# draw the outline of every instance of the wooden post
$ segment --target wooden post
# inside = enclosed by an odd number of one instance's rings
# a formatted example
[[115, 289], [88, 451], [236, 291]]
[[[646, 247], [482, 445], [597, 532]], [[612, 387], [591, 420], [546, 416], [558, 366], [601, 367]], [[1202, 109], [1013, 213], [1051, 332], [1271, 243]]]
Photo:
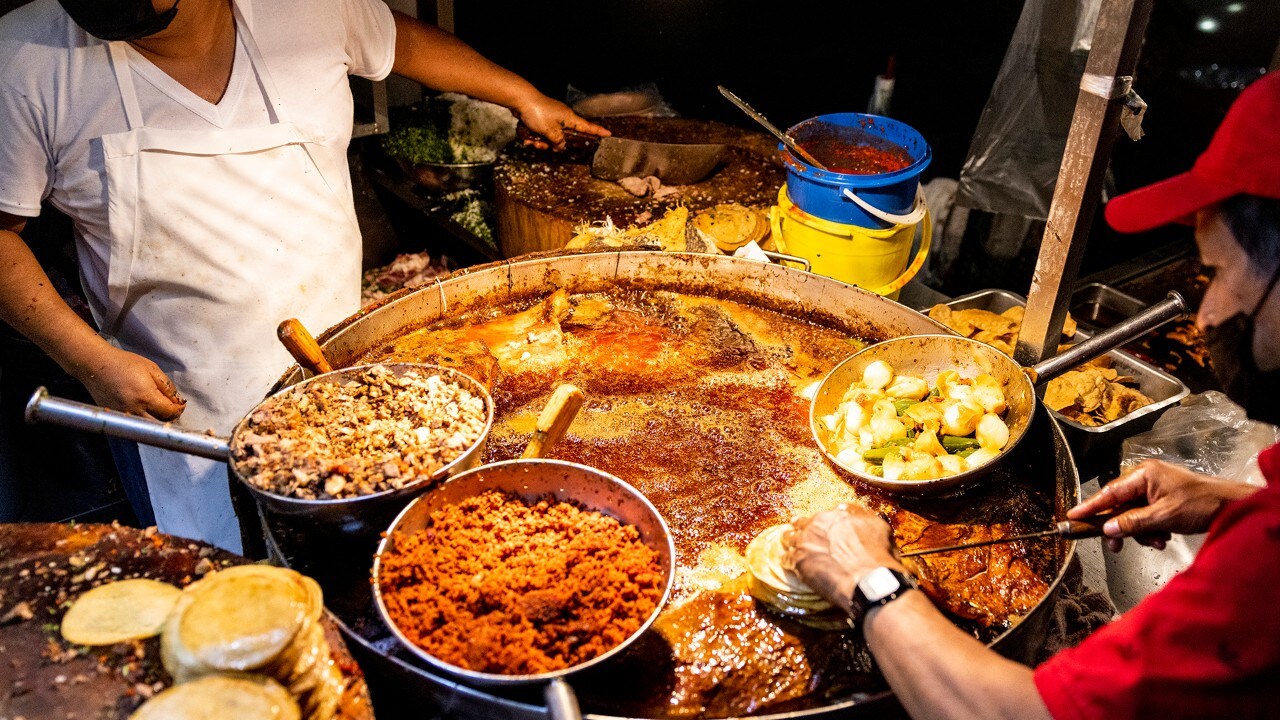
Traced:
[[1089, 55], [1051, 205], [1028, 298], [1025, 316], [1014, 357], [1025, 366], [1055, 354], [1112, 150], [1119, 128], [1123, 97], [1103, 97], [1109, 88], [1121, 86], [1121, 77], [1132, 76], [1145, 33], [1153, 0], [1104, 0], [1098, 16]]

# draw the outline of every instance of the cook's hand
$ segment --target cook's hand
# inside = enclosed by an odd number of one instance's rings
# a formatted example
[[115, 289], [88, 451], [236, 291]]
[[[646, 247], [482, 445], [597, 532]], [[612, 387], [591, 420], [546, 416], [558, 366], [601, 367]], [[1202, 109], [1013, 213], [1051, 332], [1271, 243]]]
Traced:
[[891, 551], [891, 533], [889, 525], [877, 514], [861, 506], [851, 505], [824, 512], [794, 522], [795, 529], [786, 540], [790, 548], [788, 559], [804, 582], [829, 601], [847, 612], [850, 607], [855, 586], [864, 574], [883, 565], [903, 572], [902, 566]]
[[564, 128], [602, 137], [610, 135], [609, 131], [580, 117], [564, 104], [539, 93], [534, 93], [529, 100], [513, 109], [518, 118], [528, 127], [546, 140], [534, 139], [525, 143], [541, 149], [553, 148], [559, 150], [565, 148]]
[[90, 363], [82, 366], [77, 376], [98, 404], [111, 409], [164, 421], [174, 420], [183, 412], [186, 402], [178, 393], [172, 382], [154, 362], [142, 356], [110, 346]]
[[1214, 518], [1226, 502], [1252, 494], [1257, 489], [1243, 483], [1224, 480], [1156, 460], [1147, 460], [1125, 474], [1105, 485], [1101, 491], [1068, 512], [1068, 518], [1079, 519], [1137, 504], [1141, 506], [1118, 513], [1103, 525], [1109, 547], [1118, 553], [1125, 537], [1131, 537], [1141, 544], [1163, 549], [1173, 533], [1193, 534], [1207, 531]]

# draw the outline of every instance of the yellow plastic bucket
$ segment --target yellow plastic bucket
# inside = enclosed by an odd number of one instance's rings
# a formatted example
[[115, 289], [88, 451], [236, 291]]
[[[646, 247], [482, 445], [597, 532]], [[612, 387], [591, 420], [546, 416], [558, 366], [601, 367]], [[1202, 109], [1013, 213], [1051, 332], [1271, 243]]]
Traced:
[[771, 209], [770, 216], [774, 243], [780, 252], [802, 257], [810, 261], [812, 272], [855, 285], [895, 300], [901, 288], [915, 276], [923, 265], [931, 245], [932, 221], [927, 209], [921, 222], [922, 240], [913, 258], [911, 251], [918, 224], [898, 225], [885, 229], [875, 229], [833, 222], [808, 214], [790, 201], [785, 184], [779, 192], [778, 205]]

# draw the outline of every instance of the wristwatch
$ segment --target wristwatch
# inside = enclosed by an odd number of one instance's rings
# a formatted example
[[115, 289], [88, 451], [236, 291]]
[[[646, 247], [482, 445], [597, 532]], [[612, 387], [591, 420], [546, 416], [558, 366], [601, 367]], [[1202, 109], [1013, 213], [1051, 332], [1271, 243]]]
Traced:
[[853, 596], [850, 609], [850, 626], [856, 629], [861, 627], [862, 621], [872, 608], [882, 606], [898, 598], [910, 590], [919, 589], [915, 577], [884, 566], [873, 569], [864, 575], [857, 584]]

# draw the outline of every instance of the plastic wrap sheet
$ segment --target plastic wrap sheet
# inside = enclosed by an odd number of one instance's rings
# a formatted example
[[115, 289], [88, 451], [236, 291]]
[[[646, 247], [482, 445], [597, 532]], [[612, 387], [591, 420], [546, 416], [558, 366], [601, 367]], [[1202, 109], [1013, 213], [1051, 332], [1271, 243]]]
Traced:
[[1097, 15], [1100, 0], [1027, 0], [974, 136], [966, 162], [962, 169], [956, 204], [995, 213], [1046, 219], [1078, 94]]
[[[1209, 392], [1189, 397], [1164, 413], [1151, 430], [1126, 439], [1122, 445], [1121, 468], [1128, 468], [1148, 459], [1156, 459], [1186, 467], [1194, 471], [1260, 486], [1266, 485], [1256, 460], [1258, 453], [1280, 441], [1280, 428], [1248, 419], [1243, 409], [1219, 392]], [[1147, 595], [1163, 586], [1171, 577], [1189, 565], [1203, 542], [1203, 536], [1174, 535], [1163, 552], [1128, 541], [1120, 554], [1106, 553], [1107, 581], [1113, 600], [1120, 611], [1127, 610]]]

